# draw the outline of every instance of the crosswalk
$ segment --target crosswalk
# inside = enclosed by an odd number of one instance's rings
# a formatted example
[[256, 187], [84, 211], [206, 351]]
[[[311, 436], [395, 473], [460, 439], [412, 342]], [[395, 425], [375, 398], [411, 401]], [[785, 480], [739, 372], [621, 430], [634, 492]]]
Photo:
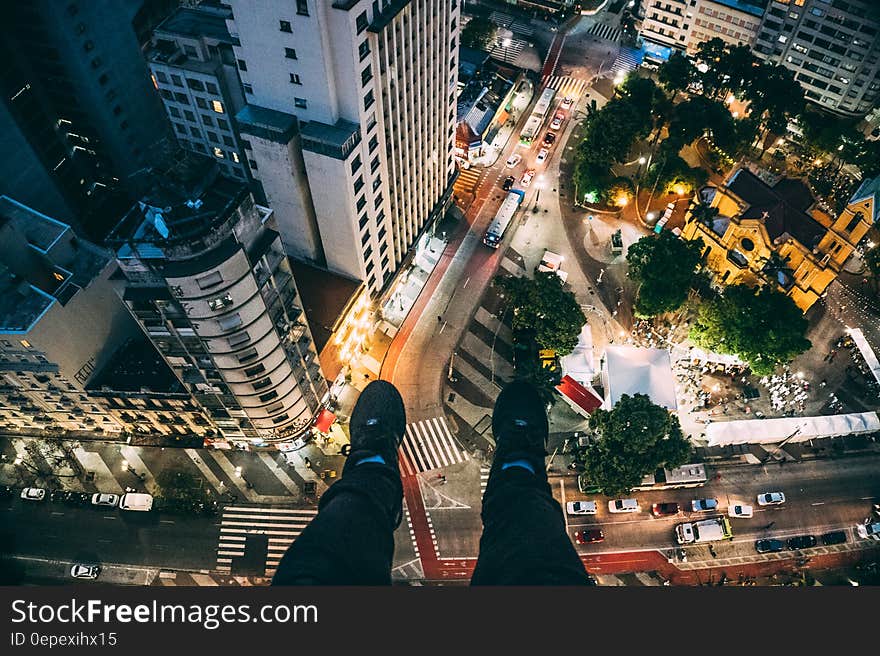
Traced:
[[482, 499], [485, 493], [488, 484], [490, 469], [490, 467], [484, 464], [480, 466], [480, 498]]
[[514, 38], [496, 42], [490, 53], [491, 57], [509, 64], [515, 64], [522, 52], [528, 44], [525, 40]]
[[272, 576], [277, 566], [287, 549], [317, 514], [317, 509], [291, 509], [241, 505], [243, 506], [226, 506], [221, 518], [218, 543], [216, 571], [222, 574], [231, 572], [234, 557], [244, 557], [248, 535], [267, 535], [268, 539], [265, 576]]
[[455, 193], [464, 195], [474, 193], [478, 185], [483, 172], [482, 168], [473, 167], [469, 169], [460, 169], [459, 174], [453, 186]]
[[449, 428], [444, 416], [407, 424], [406, 433], [400, 447], [401, 474], [410, 476], [467, 461], [470, 457], [458, 445]]
[[614, 575], [608, 574], [591, 574], [599, 586], [660, 586], [664, 585], [665, 579], [656, 572], [644, 572], [626, 573]]
[[626, 74], [634, 70], [640, 66], [643, 56], [640, 51], [625, 47], [621, 47], [617, 56], [611, 68], [611, 77], [617, 76], [619, 73]]
[[548, 76], [543, 80], [546, 86], [557, 91], [556, 98], [572, 97], [576, 102], [581, 95], [585, 93], [589, 85], [589, 81], [583, 79], [566, 76]]
[[597, 22], [587, 31], [599, 38], [616, 42], [620, 42], [619, 41], [623, 31], [605, 23]]
[[517, 20], [508, 14], [498, 11], [494, 11], [489, 15], [489, 20], [493, 23], [509, 30], [513, 33], [528, 37], [534, 35], [534, 28]]

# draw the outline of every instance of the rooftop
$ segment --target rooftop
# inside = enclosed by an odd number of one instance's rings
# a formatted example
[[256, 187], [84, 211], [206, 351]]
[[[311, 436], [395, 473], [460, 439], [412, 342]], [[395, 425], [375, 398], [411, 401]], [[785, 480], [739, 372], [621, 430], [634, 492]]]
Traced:
[[727, 183], [727, 188], [748, 205], [741, 213], [740, 218], [763, 220], [764, 224], [771, 239], [775, 240], [787, 234], [796, 240], [810, 251], [815, 247], [826, 232], [825, 228], [805, 212], [815, 202], [809, 189], [802, 181], [784, 177], [771, 187], [747, 169], [742, 168], [736, 171]]
[[868, 199], [873, 199], [873, 213], [872, 222], [876, 225], [880, 220], [880, 174], [876, 177], [864, 180], [848, 202], [852, 204]]
[[361, 134], [359, 124], [340, 119], [334, 126], [314, 121], [301, 124], [300, 129], [304, 149], [340, 159], [345, 159], [351, 151], [361, 140]]
[[4, 265], [0, 263], [0, 333], [28, 333], [55, 301], [53, 297], [40, 290], [13, 273]]
[[712, 0], [712, 2], [726, 6], [730, 8], [736, 9], [760, 18], [764, 15], [766, 0]]
[[232, 11], [227, 7], [202, 5], [198, 8], [190, 8], [182, 7], [160, 24], [155, 30], [156, 35], [164, 33], [194, 38], [208, 37], [229, 43], [233, 43], [226, 24], [226, 18], [232, 18]]
[[32, 209], [6, 196], [0, 196], [0, 227], [10, 224], [14, 225], [15, 229], [26, 238], [27, 242], [45, 254], [61, 237], [66, 231], [71, 230], [69, 226]]
[[275, 142], [285, 144], [289, 142], [291, 137], [297, 133], [298, 127], [298, 120], [295, 115], [254, 105], [249, 103], [235, 117], [238, 124], [243, 133], [249, 134]]
[[89, 390], [101, 390], [105, 388], [121, 392], [137, 392], [146, 391], [162, 393], [185, 393], [186, 391], [173, 373], [149, 341], [144, 338], [138, 338], [127, 342], [115, 352], [103, 367], [91, 379], [88, 386]]

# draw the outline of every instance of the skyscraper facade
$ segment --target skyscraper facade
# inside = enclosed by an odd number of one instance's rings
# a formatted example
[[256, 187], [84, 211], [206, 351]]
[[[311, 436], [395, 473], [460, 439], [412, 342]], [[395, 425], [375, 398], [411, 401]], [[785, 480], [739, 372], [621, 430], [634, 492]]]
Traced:
[[233, 17], [228, 21], [247, 106], [237, 115], [252, 175], [261, 183], [289, 254], [365, 282], [374, 296], [393, 275], [421, 233], [448, 207], [454, 170], [455, 95], [457, 78], [459, 8], [457, 0], [338, 0], [334, 2], [269, 0], [258, 3], [232, 0]]

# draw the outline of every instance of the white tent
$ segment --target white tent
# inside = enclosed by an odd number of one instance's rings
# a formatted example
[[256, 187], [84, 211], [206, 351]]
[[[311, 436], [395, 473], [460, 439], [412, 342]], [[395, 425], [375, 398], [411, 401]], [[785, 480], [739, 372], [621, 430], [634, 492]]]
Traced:
[[861, 329], [850, 329], [849, 333], [874, 377], [877, 382], [880, 383], [880, 363], [875, 353], [867, 341]]
[[780, 418], [757, 420], [742, 420], [712, 423], [706, 426], [706, 437], [709, 446], [722, 446], [734, 444], [773, 444], [783, 442], [799, 442], [815, 439], [880, 431], [880, 418], [875, 412], [807, 417]]
[[677, 404], [670, 354], [668, 350], [625, 346], [607, 346], [603, 360], [602, 377], [605, 393], [605, 409], [611, 409], [623, 395], [645, 394], [656, 404], [675, 412]]
[[685, 359], [692, 361], [699, 361], [705, 363], [714, 363], [729, 366], [740, 366], [748, 364], [735, 355], [723, 354], [703, 350], [695, 346], [689, 347], [677, 346], [673, 348], [673, 356], [676, 360]]
[[585, 387], [590, 387], [595, 374], [593, 344], [590, 324], [588, 323], [583, 326], [579, 336], [578, 343], [571, 353], [560, 358], [560, 363], [563, 376], [567, 375]]

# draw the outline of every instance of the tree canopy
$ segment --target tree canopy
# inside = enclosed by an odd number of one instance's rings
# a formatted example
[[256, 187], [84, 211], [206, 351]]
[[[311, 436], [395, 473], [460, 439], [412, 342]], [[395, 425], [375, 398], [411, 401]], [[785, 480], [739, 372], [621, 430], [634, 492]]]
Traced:
[[811, 343], [805, 336], [808, 323], [794, 301], [780, 292], [768, 286], [758, 289], [740, 284], [727, 287], [719, 297], [702, 302], [690, 331], [690, 337], [698, 346], [716, 352], [736, 355], [749, 364], [754, 373], [761, 375], [770, 375], [778, 365], [788, 362], [811, 347]]
[[874, 277], [880, 279], [880, 246], [876, 246], [867, 252], [864, 258], [864, 262]]
[[660, 83], [666, 91], [672, 94], [674, 98], [678, 93], [686, 91], [695, 78], [696, 70], [690, 60], [682, 53], [678, 51], [674, 51], [667, 61], [661, 65], [658, 71], [658, 79]]
[[479, 49], [486, 49], [493, 41], [497, 29], [495, 25], [485, 17], [475, 16], [470, 19], [461, 32], [461, 44], [464, 46]]
[[494, 284], [505, 293], [508, 302], [512, 308], [512, 328], [514, 332], [524, 331], [533, 335], [538, 348], [554, 350], [562, 354], [570, 352], [577, 344], [579, 334], [586, 321], [585, 316], [572, 292], [565, 289], [561, 280], [554, 272], [536, 272], [534, 279], [523, 277], [496, 277]]
[[589, 422], [590, 428], [596, 431], [598, 438], [585, 447], [582, 456], [587, 477], [608, 496], [623, 494], [639, 484], [644, 476], [660, 467], [676, 467], [686, 463], [691, 453], [691, 446], [682, 431], [677, 417], [666, 409], [651, 402], [649, 396], [637, 394], [633, 396], [623, 395], [610, 411], [599, 409], [592, 414]]
[[639, 285], [634, 310], [637, 316], [653, 316], [678, 309], [685, 301], [695, 274], [696, 265], [701, 261], [702, 241], [686, 241], [678, 238], [671, 231], [665, 231], [657, 236], [645, 236], [630, 247], [627, 254], [628, 271], [627, 275]]

